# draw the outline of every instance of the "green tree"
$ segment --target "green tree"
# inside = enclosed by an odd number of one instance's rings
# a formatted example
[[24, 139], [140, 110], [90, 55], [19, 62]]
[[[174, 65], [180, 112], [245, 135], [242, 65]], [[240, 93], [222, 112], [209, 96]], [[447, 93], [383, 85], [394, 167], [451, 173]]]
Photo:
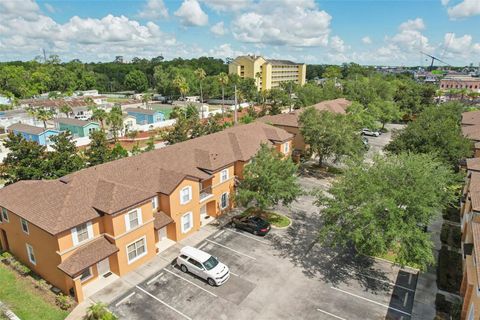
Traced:
[[382, 125], [381, 129], [384, 130], [386, 124], [391, 122], [400, 120], [402, 116], [400, 109], [396, 103], [392, 101], [376, 100], [370, 104], [369, 109], [371, 109], [375, 115], [376, 118]]
[[458, 161], [472, 155], [473, 150], [473, 146], [471, 141], [463, 136], [461, 132], [461, 114], [463, 110], [463, 106], [458, 103], [447, 103], [437, 106], [429, 107], [422, 112], [415, 121], [410, 122], [406, 128], [395, 135], [393, 140], [386, 148], [386, 150], [395, 153], [409, 152], [420, 153], [432, 153], [437, 155], [444, 161], [454, 167], [458, 166]]
[[147, 152], [152, 151], [155, 149], [154, 138], [152, 135], [151, 137], [149, 137], [148, 141], [147, 141], [145, 149], [144, 148], [143, 152]]
[[45, 173], [50, 178], [58, 178], [68, 174], [79, 170], [83, 168], [85, 164], [83, 159], [79, 156], [77, 148], [70, 132], [66, 131], [54, 136], [49, 137], [53, 143], [51, 146], [53, 151], [47, 153], [47, 164], [48, 168]]
[[341, 77], [342, 73], [342, 71], [340, 67], [338, 66], [327, 66], [323, 74], [323, 77], [329, 79], [337, 79]]
[[9, 149], [9, 152], [3, 161], [3, 164], [0, 169], [0, 177], [5, 180], [6, 185], [14, 183], [21, 180], [35, 180], [47, 178], [45, 169], [46, 167], [46, 147], [42, 146], [35, 142], [25, 140], [20, 134], [16, 135], [10, 132], [6, 139], [3, 143], [4, 147]]
[[102, 129], [104, 129], [104, 122], [108, 115], [106, 111], [103, 109], [99, 108], [96, 106], [89, 106], [88, 108], [92, 113], [92, 119], [99, 121]]
[[117, 160], [123, 158], [128, 157], [128, 151], [124, 148], [123, 148], [121, 144], [117, 142], [114, 146], [110, 151], [109, 156], [109, 161]]
[[176, 118], [176, 122], [174, 126], [163, 134], [163, 139], [170, 144], [174, 144], [180, 142], [188, 140], [190, 136], [191, 124], [189, 120], [185, 117], [184, 113], [180, 113], [178, 117]]
[[68, 119], [69, 117], [71, 112], [73, 112], [73, 110], [71, 106], [67, 104], [63, 104], [60, 108], [59, 110], [60, 112], [65, 114]]
[[262, 144], [259, 150], [252, 160], [250, 164], [246, 165], [244, 171], [244, 179], [240, 182], [235, 200], [243, 206], [248, 206], [253, 203], [259, 209], [264, 210], [280, 203], [284, 205], [288, 205], [297, 199], [302, 192], [296, 173], [298, 168], [289, 157], [285, 159], [285, 155], [272, 148], [265, 144]]
[[179, 76], [175, 78], [173, 82], [174, 82], [175, 87], [179, 90], [181, 97], [181, 98], [185, 98], [185, 97], [189, 90], [189, 87], [185, 77], [181, 76]]
[[113, 136], [115, 141], [117, 141], [119, 132], [122, 130], [123, 126], [123, 116], [122, 112], [121, 107], [117, 106], [114, 106], [108, 114], [106, 119], [107, 125], [111, 126], [110, 127], [110, 130]]
[[144, 93], [142, 96], [142, 102], [147, 109], [148, 105], [148, 102], [151, 101], [152, 97], [153, 96], [149, 93]]
[[318, 194], [317, 205], [323, 208], [320, 216], [322, 220], [320, 233], [322, 242], [341, 246], [353, 245], [360, 254], [379, 256], [392, 252], [395, 256], [395, 261], [402, 265], [416, 265], [423, 269], [434, 263], [433, 246], [429, 233], [424, 232], [422, 226], [428, 226], [447, 204], [454, 202], [456, 189], [451, 185], [459, 181], [452, 171], [439, 160], [427, 154], [403, 153], [386, 157], [377, 157], [374, 164], [358, 163], [349, 167], [339, 179], [335, 180], [329, 190]]
[[318, 156], [319, 164], [323, 165], [324, 160], [333, 157], [335, 161], [341, 160], [344, 156], [350, 157], [361, 156], [365, 150], [363, 144], [355, 126], [346, 115], [336, 114], [326, 111], [319, 111], [312, 107], [308, 107], [305, 111], [301, 113], [299, 120], [301, 133], [312, 152]]
[[107, 309], [107, 305], [101, 302], [97, 302], [90, 305], [87, 310], [87, 314], [84, 316], [84, 320], [117, 320], [118, 318], [112, 313]]
[[124, 83], [126, 88], [130, 90], [134, 90], [136, 92], [143, 92], [147, 90], [148, 86], [148, 80], [144, 72], [143, 72], [139, 70], [132, 70], [126, 75]]
[[47, 121], [48, 121], [54, 118], [55, 114], [54, 112], [48, 109], [42, 108], [35, 108], [37, 109], [32, 108], [30, 112], [37, 120], [42, 121], [45, 129], [47, 128]]
[[109, 148], [105, 132], [102, 130], [98, 131], [94, 131], [90, 134], [90, 138], [91, 142], [88, 148], [85, 152], [87, 166], [93, 166], [104, 163], [110, 161], [111, 157], [111, 152]]

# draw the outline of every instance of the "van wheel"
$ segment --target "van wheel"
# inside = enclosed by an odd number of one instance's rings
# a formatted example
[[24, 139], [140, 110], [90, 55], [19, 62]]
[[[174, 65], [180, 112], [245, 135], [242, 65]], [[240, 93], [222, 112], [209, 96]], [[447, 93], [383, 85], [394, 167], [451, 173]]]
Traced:
[[181, 271], [185, 273], [189, 272], [188, 271], [188, 268], [186, 266], [182, 264], [181, 267]]
[[215, 286], [216, 285], [215, 281], [211, 278], [208, 278], [207, 281], [210, 286]]

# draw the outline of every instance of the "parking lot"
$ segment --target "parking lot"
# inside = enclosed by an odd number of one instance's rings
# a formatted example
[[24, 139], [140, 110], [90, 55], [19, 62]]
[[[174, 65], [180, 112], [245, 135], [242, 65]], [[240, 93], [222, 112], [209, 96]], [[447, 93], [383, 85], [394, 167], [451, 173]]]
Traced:
[[[282, 230], [274, 229], [265, 237], [257, 237], [227, 226], [219, 228], [211, 235], [199, 243], [197, 247], [217, 257], [230, 268], [231, 278], [220, 287], [213, 287], [189, 273], [183, 273], [173, 263], [145, 279], [133, 288], [118, 296], [108, 307], [122, 319], [334, 319], [410, 319], [417, 279], [417, 271], [399, 268], [388, 262], [368, 257], [354, 255], [351, 251], [337, 248], [326, 248], [317, 241], [318, 231], [321, 227], [318, 208], [313, 205], [314, 197], [308, 194], [303, 196], [289, 208], [278, 206], [275, 210], [289, 216], [293, 220], [290, 227]], [[299, 179], [304, 189], [320, 188], [328, 189], [332, 177], [308, 171]], [[383, 135], [378, 138], [369, 138], [372, 149], [379, 149], [389, 140], [389, 136]]]

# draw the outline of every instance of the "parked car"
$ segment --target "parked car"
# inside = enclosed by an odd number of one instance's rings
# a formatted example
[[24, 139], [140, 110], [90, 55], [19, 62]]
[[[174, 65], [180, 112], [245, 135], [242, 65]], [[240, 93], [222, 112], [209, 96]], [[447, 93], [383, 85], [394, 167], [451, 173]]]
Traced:
[[181, 248], [180, 254], [175, 261], [182, 271], [186, 273], [189, 272], [207, 281], [210, 286], [220, 286], [228, 280], [230, 276], [229, 268], [215, 257], [202, 250], [193, 247], [188, 246]]
[[371, 130], [367, 128], [364, 128], [362, 131], [362, 135], [378, 137], [380, 136], [380, 132]]
[[236, 228], [241, 229], [256, 235], [264, 236], [270, 231], [271, 227], [270, 223], [261, 218], [257, 216], [245, 216], [240, 215], [232, 217], [232, 223]]

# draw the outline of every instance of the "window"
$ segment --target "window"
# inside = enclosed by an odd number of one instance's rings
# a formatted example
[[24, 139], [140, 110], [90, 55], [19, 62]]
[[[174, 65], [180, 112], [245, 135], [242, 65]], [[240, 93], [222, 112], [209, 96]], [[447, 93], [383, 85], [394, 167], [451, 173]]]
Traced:
[[28, 222], [22, 218], [21, 220], [21, 224], [23, 232], [26, 232], [24, 233], [29, 234], [29, 229]]
[[2, 216], [4, 221], [9, 222], [9, 218], [8, 213], [6, 208], [2, 208]]
[[181, 219], [181, 225], [182, 233], [186, 233], [192, 229], [193, 225], [193, 217], [192, 212], [187, 212], [189, 213], [184, 214]]
[[127, 231], [137, 227], [138, 226], [142, 224], [142, 216], [141, 211], [140, 209], [136, 209], [134, 210], [129, 212], [125, 215], [125, 219], [126, 229]]
[[228, 193], [223, 193], [221, 196], [221, 202], [220, 206], [222, 210], [223, 209], [227, 208], [228, 204]]
[[196, 267], [203, 270], [204, 269], [203, 265], [199, 262], [191, 258], [189, 258], [188, 262], [189, 262]]
[[145, 241], [145, 237], [144, 237], [140, 239], [131, 244], [127, 245], [127, 249], [128, 261], [129, 264], [139, 259], [147, 254], [146, 246]]
[[185, 204], [189, 202], [192, 198], [192, 189], [190, 186], [186, 186], [188, 187], [183, 188], [180, 193], [180, 202], [181, 204]]
[[289, 143], [288, 142], [284, 144], [284, 152], [286, 155], [289, 151]]
[[229, 177], [228, 169], [225, 169], [221, 171], [221, 182], [222, 182], [226, 181]]
[[89, 239], [93, 238], [93, 229], [90, 221], [86, 223], [82, 224], [71, 230], [72, 236], [72, 238], [74, 246], [79, 244]]
[[33, 248], [31, 245], [27, 244], [26, 245], [28, 258], [29, 260], [32, 264], [36, 265], [36, 260]]
[[157, 209], [158, 205], [158, 198], [155, 196], [152, 200], [152, 207], [154, 210]]
[[81, 282], [83, 282], [93, 277], [93, 275], [91, 269], [92, 268], [89, 268], [85, 270], [84, 269], [83, 273], [82, 273], [80, 278]]

